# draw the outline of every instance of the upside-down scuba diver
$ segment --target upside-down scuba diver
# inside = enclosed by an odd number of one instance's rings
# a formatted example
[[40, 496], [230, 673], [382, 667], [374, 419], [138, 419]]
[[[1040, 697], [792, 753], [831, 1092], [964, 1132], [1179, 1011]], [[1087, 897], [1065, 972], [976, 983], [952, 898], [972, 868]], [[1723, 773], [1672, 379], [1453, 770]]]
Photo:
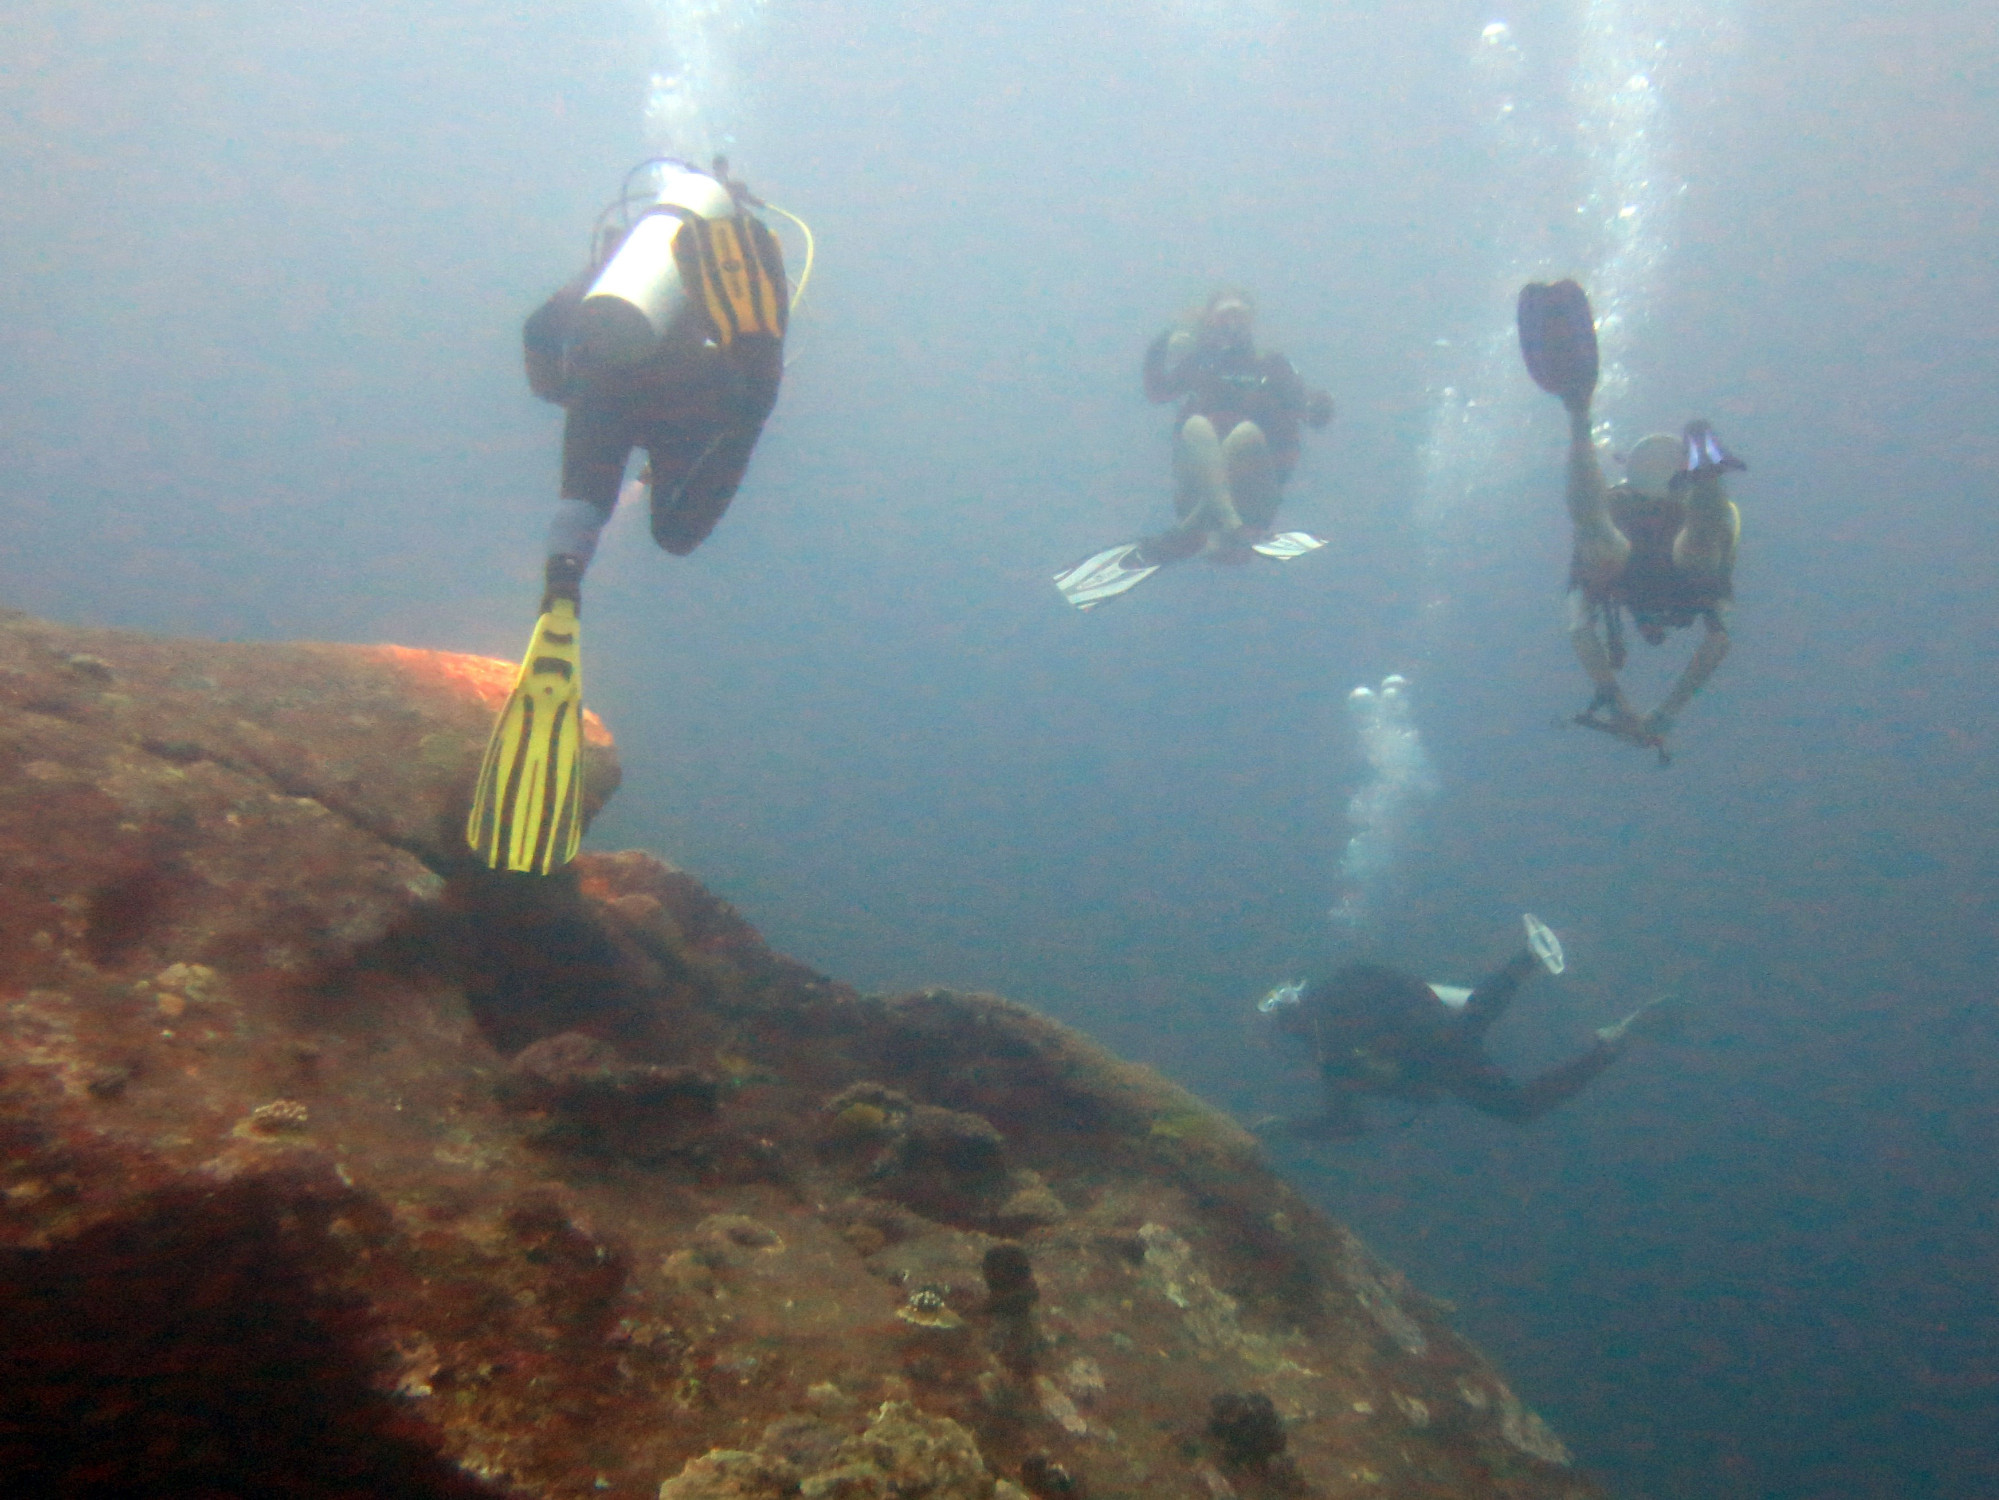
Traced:
[[1599, 1029], [1590, 1049], [1522, 1084], [1508, 1076], [1486, 1054], [1483, 1040], [1525, 980], [1541, 967], [1559, 975], [1565, 963], [1560, 942], [1545, 924], [1528, 914], [1526, 947], [1471, 989], [1436, 984], [1382, 964], [1352, 964], [1317, 982], [1294, 981], [1271, 990], [1257, 1006], [1286, 1034], [1310, 1044], [1323, 1086], [1323, 1110], [1314, 1117], [1262, 1120], [1255, 1127], [1260, 1134], [1306, 1139], [1354, 1137], [1368, 1128], [1358, 1101], [1369, 1096], [1426, 1105], [1449, 1095], [1482, 1112], [1518, 1124], [1531, 1122], [1575, 1095], [1616, 1060], [1631, 1035], [1662, 1035], [1677, 1020], [1677, 1011], [1666, 995], [1648, 1002], [1617, 1023]]
[[[1625, 480], [1607, 486], [1592, 434], [1591, 403], [1598, 377], [1598, 351], [1592, 310], [1584, 291], [1572, 280], [1549, 285], [1528, 284], [1519, 295], [1517, 322], [1523, 357], [1535, 383], [1563, 401], [1571, 426], [1565, 493], [1574, 533], [1566, 622], [1573, 648], [1593, 687], [1592, 701], [1572, 721], [1656, 752], [1661, 765], [1671, 762], [1665, 740], [1679, 714], [1707, 682], [1731, 646], [1725, 616], [1732, 597], [1732, 573], [1740, 532], [1740, 512], [1724, 490], [1723, 475], [1746, 470], [1706, 420], [1690, 420], [1678, 437], [1660, 432], [1641, 439], [1624, 458]], [[1622, 621], [1626, 612], [1647, 643], [1661, 645], [1669, 631], [1702, 623], [1703, 638], [1661, 705], [1641, 717], [1628, 702], [1617, 676], [1627, 659]]]
[[[493, 868], [547, 874], [572, 858], [580, 844], [582, 722], [579, 615], [582, 582], [602, 529], [616, 508], [630, 454], [639, 447], [647, 453], [653, 536], [668, 553], [685, 556], [707, 538], [734, 496], [780, 386], [790, 295], [779, 243], [753, 210], [764, 207], [718, 158], [710, 171], [664, 157], [634, 167], [623, 194], [600, 218], [588, 267], [529, 317], [524, 329], [525, 370], [533, 394], [565, 408], [561, 497], [550, 527], [541, 611], [517, 684], [489, 739], [466, 831], [471, 848]], [[646, 169], [656, 176], [652, 193], [635, 197], [633, 182]]]
[[1272, 532], [1284, 484], [1298, 464], [1301, 425], [1322, 429], [1333, 419], [1333, 401], [1325, 391], [1308, 390], [1286, 356], [1256, 349], [1253, 332], [1254, 310], [1246, 293], [1216, 292], [1198, 314], [1161, 333], [1146, 351], [1143, 369], [1144, 393], [1154, 404], [1181, 400], [1174, 433], [1175, 526], [1159, 534], [1099, 551], [1054, 577], [1063, 598], [1083, 610], [1125, 593], [1163, 567], [1205, 553], [1219, 563], [1241, 563], [1260, 556], [1287, 561], [1325, 544], [1306, 532]]

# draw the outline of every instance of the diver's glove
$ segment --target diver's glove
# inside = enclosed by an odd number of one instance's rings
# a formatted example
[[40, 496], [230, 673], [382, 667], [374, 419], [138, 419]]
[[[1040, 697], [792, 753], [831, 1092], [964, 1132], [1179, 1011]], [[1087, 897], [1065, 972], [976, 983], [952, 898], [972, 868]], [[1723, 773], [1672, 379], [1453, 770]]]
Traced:
[[1618, 697], [1615, 688], [1600, 690], [1588, 709], [1573, 716], [1571, 723], [1608, 734], [1635, 747], [1655, 751], [1660, 767], [1670, 766], [1672, 757], [1666, 746], [1665, 735], [1672, 721], [1655, 713], [1639, 718]]
[[1675, 481], [1683, 482], [1696, 477], [1732, 472], [1746, 472], [1747, 464], [1727, 450], [1710, 423], [1703, 419], [1694, 419], [1683, 428], [1683, 437], [1686, 447], [1685, 471]]

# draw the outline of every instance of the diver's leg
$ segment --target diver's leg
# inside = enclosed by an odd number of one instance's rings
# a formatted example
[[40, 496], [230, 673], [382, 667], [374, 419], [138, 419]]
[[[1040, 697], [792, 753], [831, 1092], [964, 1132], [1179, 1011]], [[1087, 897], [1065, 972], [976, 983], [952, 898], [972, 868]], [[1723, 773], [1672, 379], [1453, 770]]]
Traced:
[[1482, 1112], [1520, 1125], [1536, 1120], [1581, 1091], [1622, 1053], [1623, 1044], [1600, 1041], [1572, 1060], [1543, 1073], [1523, 1085], [1515, 1082], [1489, 1062], [1454, 1081], [1451, 1091], [1465, 1103]]
[[1715, 588], [1715, 597], [1728, 598], [1728, 586], [1740, 529], [1740, 510], [1727, 498], [1719, 469], [1708, 469], [1690, 475], [1684, 492], [1688, 518], [1673, 544], [1673, 558], [1676, 569]]
[[702, 543], [718, 523], [740, 485], [765, 422], [776, 401], [782, 374], [782, 343], [775, 338], [748, 336], [737, 339], [716, 370], [719, 399], [711, 419], [698, 425], [663, 423], [645, 436], [653, 468], [652, 531], [657, 544], [673, 555], [687, 555]]
[[1592, 436], [1590, 412], [1587, 408], [1570, 413], [1571, 439], [1566, 468], [1566, 501], [1572, 523], [1575, 581], [1597, 590], [1617, 579], [1630, 555], [1630, 543], [1610, 517], [1608, 490]]
[[1175, 508], [1183, 529], [1201, 531], [1231, 530], [1240, 522], [1229, 494], [1227, 468], [1221, 442], [1208, 418], [1196, 415], [1187, 419], [1176, 436], [1174, 456]]
[[1228, 492], [1233, 502], [1239, 523], [1259, 532], [1270, 529], [1281, 502], [1281, 480], [1265, 434], [1256, 423], [1246, 421], [1236, 425], [1223, 443]]
[[556, 597], [579, 601], [581, 581], [594, 553], [601, 530], [611, 517], [633, 443], [622, 419], [591, 407], [581, 406], [569, 410], [564, 429], [561, 497], [547, 533], [544, 612]]
[[736, 492], [759, 434], [758, 430], [724, 430], [700, 439], [683, 436], [657, 438], [648, 449], [654, 476], [652, 495], [651, 528], [656, 543], [671, 554], [685, 556], [698, 547], [718, 523]]
[[1469, 996], [1461, 1013], [1461, 1024], [1466, 1034], [1474, 1040], [1482, 1037], [1489, 1028], [1498, 1021], [1524, 981], [1541, 967], [1540, 961], [1530, 949], [1524, 949], [1503, 966], [1480, 981]]
[[1146, 565], [1164, 565], [1182, 561], [1201, 552], [1220, 523], [1217, 518], [1219, 508], [1228, 506], [1225, 464], [1221, 444], [1210, 421], [1198, 415], [1188, 418], [1174, 438], [1174, 462], [1176, 526], [1141, 539], [1136, 557]]
[[1673, 482], [1685, 499], [1687, 519], [1674, 543], [1673, 558], [1677, 570], [1710, 588], [1713, 598], [1726, 599], [1740, 528], [1740, 513], [1728, 499], [1722, 482], [1725, 473], [1746, 471], [1746, 464], [1727, 450], [1710, 423], [1697, 417], [1682, 429], [1686, 447], [1685, 472]]
[[1619, 664], [1598, 632], [1592, 604], [1620, 575], [1630, 555], [1630, 544], [1610, 515], [1607, 487], [1591, 430], [1591, 416], [1587, 404], [1570, 411], [1571, 438], [1566, 467], [1565, 497], [1572, 524], [1571, 588], [1567, 606], [1567, 628], [1573, 651], [1595, 690], [1589, 712], [1607, 707], [1620, 719], [1634, 718], [1614, 675]]
[[[1587, 712], [1593, 714], [1600, 709], [1608, 709], [1616, 719], [1636, 719], [1616, 677], [1616, 663], [1598, 629], [1593, 602], [1583, 588], [1575, 586], [1566, 595], [1565, 622], [1572, 648], [1595, 690]], [[1609, 601], [1603, 608], [1614, 609], [1618, 606]]]

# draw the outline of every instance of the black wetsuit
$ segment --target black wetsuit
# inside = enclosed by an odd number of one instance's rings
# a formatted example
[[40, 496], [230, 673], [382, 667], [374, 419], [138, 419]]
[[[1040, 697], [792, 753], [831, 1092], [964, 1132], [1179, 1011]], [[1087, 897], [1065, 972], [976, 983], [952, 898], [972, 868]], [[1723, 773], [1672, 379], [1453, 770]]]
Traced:
[[1521, 984], [1540, 966], [1533, 953], [1524, 951], [1480, 982], [1461, 1010], [1445, 1004], [1424, 981], [1395, 969], [1373, 964], [1354, 964], [1307, 988], [1299, 1003], [1282, 1014], [1282, 1028], [1312, 1043], [1325, 1087], [1325, 1112], [1319, 1117], [1288, 1122], [1284, 1133], [1304, 1137], [1352, 1136], [1367, 1128], [1357, 1102], [1363, 1094], [1425, 1104], [1449, 1094], [1482, 1112], [1517, 1123], [1531, 1122], [1576, 1094], [1619, 1055], [1622, 1043], [1600, 1041], [1577, 1057], [1522, 1084], [1510, 1078], [1484, 1053], [1483, 1036], [1502, 1014]]
[[[652, 470], [652, 530], [657, 543], [672, 554], [686, 555], [704, 541], [729, 506], [778, 393], [783, 367], [782, 339], [761, 335], [738, 335], [725, 346], [697, 335], [669, 338], [651, 355], [633, 365], [587, 377], [574, 372], [570, 352], [578, 311], [601, 266], [592, 268], [549, 298], [527, 321], [523, 333], [528, 380], [536, 395], [566, 407], [561, 497], [588, 502], [608, 518], [614, 508], [632, 448], [646, 449]], [[775, 242], [759, 223], [758, 244], [774, 286], [786, 286]]]

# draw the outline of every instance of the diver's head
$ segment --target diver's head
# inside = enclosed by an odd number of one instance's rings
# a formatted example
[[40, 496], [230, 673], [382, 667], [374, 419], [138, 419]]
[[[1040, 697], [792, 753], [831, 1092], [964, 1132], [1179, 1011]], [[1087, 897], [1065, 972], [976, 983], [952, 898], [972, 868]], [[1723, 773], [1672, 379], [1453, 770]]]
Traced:
[[1624, 458], [1626, 481], [1631, 489], [1649, 498], [1664, 499], [1670, 495], [1673, 479], [1685, 470], [1685, 444], [1680, 438], [1669, 434], [1655, 433], [1640, 440]]
[[1198, 335], [1201, 348], [1212, 353], [1245, 354], [1253, 348], [1254, 302], [1247, 292], [1225, 287], [1215, 292], [1209, 299], [1200, 317]]

